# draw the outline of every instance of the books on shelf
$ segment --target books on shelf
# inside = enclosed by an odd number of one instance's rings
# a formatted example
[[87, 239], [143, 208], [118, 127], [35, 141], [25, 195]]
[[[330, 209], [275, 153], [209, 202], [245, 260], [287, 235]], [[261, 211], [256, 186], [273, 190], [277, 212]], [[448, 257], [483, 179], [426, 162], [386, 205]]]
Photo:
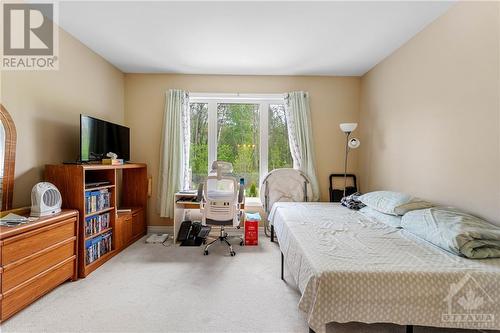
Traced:
[[85, 236], [87, 237], [100, 232], [110, 227], [110, 213], [106, 213], [100, 215], [88, 217], [85, 220]]
[[85, 210], [86, 214], [96, 212], [110, 207], [110, 193], [108, 189], [100, 189], [102, 190], [86, 192], [85, 195]]
[[87, 265], [97, 260], [104, 255], [112, 250], [112, 230], [103, 234], [88, 240], [85, 243], [85, 251], [86, 263]]
[[104, 165], [122, 165], [124, 164], [124, 160], [122, 159], [113, 159], [109, 158], [107, 159], [102, 159], [101, 163]]

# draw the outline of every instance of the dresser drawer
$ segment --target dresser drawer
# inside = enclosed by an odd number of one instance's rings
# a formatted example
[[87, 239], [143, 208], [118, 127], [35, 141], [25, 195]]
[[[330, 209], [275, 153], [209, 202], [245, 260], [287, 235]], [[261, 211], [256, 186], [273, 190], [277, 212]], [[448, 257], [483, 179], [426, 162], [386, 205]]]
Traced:
[[69, 258], [75, 256], [75, 244], [76, 236], [37, 253], [16, 262], [10, 264], [3, 267], [2, 282], [1, 280], [2, 292], [4, 293], [22, 283], [43, 272]]
[[40, 251], [46, 248], [75, 236], [76, 232], [75, 227], [76, 218], [71, 218], [45, 227], [8, 238], [4, 240], [1, 253], [2, 259], [2, 266], [6, 266], [11, 263]]
[[22, 288], [16, 289], [3, 295], [1, 310], [1, 315], [2, 321], [6, 319], [60, 284], [72, 277], [75, 263], [75, 259], [68, 259], [68, 260], [52, 270], [35, 279]]

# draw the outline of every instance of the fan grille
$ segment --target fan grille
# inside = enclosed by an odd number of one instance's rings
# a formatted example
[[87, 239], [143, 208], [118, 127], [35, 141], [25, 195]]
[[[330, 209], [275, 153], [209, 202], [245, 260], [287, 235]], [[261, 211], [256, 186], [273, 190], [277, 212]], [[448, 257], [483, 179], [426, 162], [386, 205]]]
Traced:
[[61, 195], [60, 195], [59, 191], [58, 191], [54, 189], [48, 189], [43, 195], [42, 200], [44, 204], [45, 205], [49, 207], [55, 206], [61, 199]]

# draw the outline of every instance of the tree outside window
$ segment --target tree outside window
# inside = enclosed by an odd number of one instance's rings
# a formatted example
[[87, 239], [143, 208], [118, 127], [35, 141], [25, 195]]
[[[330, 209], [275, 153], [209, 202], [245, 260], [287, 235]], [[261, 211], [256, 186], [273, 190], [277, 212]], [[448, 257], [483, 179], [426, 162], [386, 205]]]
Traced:
[[[192, 102], [190, 106], [190, 121], [191, 131], [190, 162], [191, 186], [194, 190], [207, 177], [209, 162], [209, 142], [215, 143], [215, 147], [211, 148], [214, 153], [214, 158], [232, 163], [234, 169], [233, 173], [235, 177], [244, 179], [247, 197], [258, 197], [259, 180], [267, 170], [260, 170], [260, 159], [263, 158], [264, 167], [270, 171], [274, 169], [292, 167], [292, 160], [288, 140], [288, 135], [284, 105], [280, 104], [258, 103], [216, 103], [216, 110], [209, 111], [209, 104]], [[216, 133], [209, 133], [209, 117], [216, 117]], [[267, 138], [268, 145], [267, 149], [262, 150], [260, 144], [260, 137]], [[262, 116], [267, 117], [267, 126], [261, 127]], [[263, 107], [266, 114], [261, 114]]]
[[246, 192], [247, 196], [257, 196], [256, 190], [250, 191], [251, 188], [257, 188], [259, 181], [259, 104], [234, 104], [222, 103], [217, 105], [217, 159], [233, 163], [234, 174], [239, 178], [243, 178], [247, 188]]
[[190, 122], [191, 132], [190, 139], [191, 137], [190, 148], [190, 162], [191, 188], [196, 189], [199, 183], [203, 181], [207, 175], [208, 157], [208, 105], [205, 103], [190, 103]]
[[284, 104], [270, 104], [269, 121], [268, 128], [269, 126], [268, 157], [268, 170], [270, 171], [281, 168], [293, 168], [293, 160], [290, 151], [287, 126], [285, 112]]

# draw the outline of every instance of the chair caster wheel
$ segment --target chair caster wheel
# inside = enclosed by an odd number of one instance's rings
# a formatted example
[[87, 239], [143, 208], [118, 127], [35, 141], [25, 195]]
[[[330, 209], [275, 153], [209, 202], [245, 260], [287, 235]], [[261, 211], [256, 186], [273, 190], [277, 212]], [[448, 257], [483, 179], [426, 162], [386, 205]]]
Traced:
[[240, 241], [240, 246], [243, 246], [244, 244], [244, 242], [242, 241]]
[[204, 253], [204, 255], [208, 255], [209, 254], [208, 250], [205, 250]]
[[231, 251], [230, 254], [231, 256], [235, 256], [237, 254], [233, 251]]

